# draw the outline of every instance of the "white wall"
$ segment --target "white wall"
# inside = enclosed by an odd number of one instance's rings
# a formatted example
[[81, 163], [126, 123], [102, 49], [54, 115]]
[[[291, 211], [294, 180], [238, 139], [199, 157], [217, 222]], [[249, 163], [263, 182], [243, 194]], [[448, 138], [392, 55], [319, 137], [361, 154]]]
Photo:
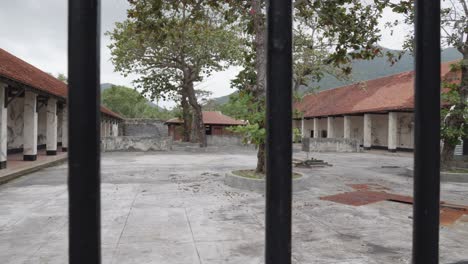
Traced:
[[327, 130], [328, 122], [328, 118], [326, 117], [322, 118], [320, 118], [318, 122], [319, 126], [319, 129], [320, 133], [319, 134], [321, 139], [322, 137], [322, 131], [326, 131]]
[[364, 127], [363, 129], [364, 123], [364, 117], [362, 116], [350, 116], [351, 122], [351, 138], [359, 140], [360, 144], [363, 144], [363, 133]]
[[313, 119], [304, 119], [304, 128], [306, 132], [306, 134], [305, 132], [306, 137], [313, 137], [312, 133], [310, 132], [314, 130], [314, 123]]

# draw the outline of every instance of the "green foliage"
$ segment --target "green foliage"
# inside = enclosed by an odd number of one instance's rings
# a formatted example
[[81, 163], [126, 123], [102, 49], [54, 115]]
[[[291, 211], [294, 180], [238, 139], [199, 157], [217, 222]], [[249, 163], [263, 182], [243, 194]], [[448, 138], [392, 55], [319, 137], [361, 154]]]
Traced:
[[228, 103], [221, 107], [221, 111], [225, 114], [238, 119], [246, 121], [248, 124], [244, 126], [239, 126], [230, 128], [231, 131], [238, 133], [242, 135], [245, 143], [251, 143], [257, 145], [265, 142], [266, 134], [266, 129], [259, 125], [262, 124], [265, 117], [264, 106], [264, 102], [257, 102], [252, 99], [253, 96], [247, 91], [241, 91], [241, 92], [231, 95]]
[[150, 105], [150, 102], [137, 91], [133, 89], [127, 87], [121, 86], [112, 86], [111, 88], [107, 89], [103, 92], [101, 97], [103, 105], [104, 105], [113, 111], [120, 114], [125, 117], [130, 118], [153, 118], [157, 119], [166, 120], [173, 117], [173, 112], [163, 109], [159, 109], [158, 107]]
[[465, 124], [468, 124], [468, 108], [462, 99], [459, 90], [459, 84], [451, 83], [443, 82], [444, 91], [442, 94], [442, 100], [446, 106], [441, 109], [441, 137], [445, 143], [452, 145], [456, 145], [461, 143], [460, 140], [468, 136], [468, 126]]
[[214, 71], [222, 70], [238, 58], [238, 38], [232, 27], [220, 19], [219, 14], [210, 8], [206, 1], [186, 0], [181, 1], [159, 0], [150, 0], [148, 1], [130, 1], [130, 7], [127, 20], [121, 23], [117, 23], [113, 31], [107, 33], [113, 42], [110, 46], [113, 61], [116, 70], [126, 75], [133, 73], [142, 76], [135, 81], [135, 86], [152, 99], [159, 98], [180, 100], [179, 89], [186, 82], [200, 82]]

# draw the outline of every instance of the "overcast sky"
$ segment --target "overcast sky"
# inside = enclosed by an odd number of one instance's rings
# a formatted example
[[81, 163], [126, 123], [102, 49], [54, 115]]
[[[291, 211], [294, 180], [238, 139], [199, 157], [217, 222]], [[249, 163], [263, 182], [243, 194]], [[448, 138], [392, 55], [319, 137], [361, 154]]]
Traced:
[[[54, 74], [67, 73], [67, 0], [7, 0], [0, 3], [0, 47], [46, 72]], [[112, 29], [115, 22], [122, 21], [126, 18], [127, 0], [102, 0], [102, 34]], [[107, 47], [109, 43], [109, 38], [103, 35], [101, 43], [101, 82], [121, 85], [132, 86], [132, 79], [123, 77], [118, 73], [114, 72], [112, 63], [110, 61], [110, 53]], [[198, 86], [213, 93], [212, 97], [224, 96], [233, 92], [229, 85], [230, 81], [237, 74], [238, 68], [234, 68], [215, 74]], [[384, 29], [384, 35], [381, 45], [390, 48], [399, 49], [402, 43], [405, 28], [401, 28], [391, 36], [388, 31]], [[391, 21], [396, 17], [388, 11], [385, 17], [386, 21]], [[175, 105], [171, 102], [159, 102], [159, 105], [170, 107]]]

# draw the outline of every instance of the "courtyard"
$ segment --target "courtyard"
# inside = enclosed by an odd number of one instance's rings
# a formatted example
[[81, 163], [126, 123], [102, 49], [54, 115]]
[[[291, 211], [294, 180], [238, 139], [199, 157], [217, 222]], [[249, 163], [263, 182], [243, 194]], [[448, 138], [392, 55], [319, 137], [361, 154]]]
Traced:
[[[263, 194], [231, 188], [223, 184], [224, 173], [232, 170], [254, 168], [257, 153], [252, 149], [236, 147], [227, 149], [214, 149], [202, 152], [189, 152], [181, 151], [140, 153], [136, 152], [104, 153], [102, 157], [102, 245], [103, 263], [204, 263], [248, 263], [256, 264], [263, 263], [264, 223], [264, 198]], [[379, 186], [392, 193], [411, 196], [413, 179], [403, 176], [405, 167], [412, 166], [412, 154], [373, 151], [364, 153], [319, 153], [312, 156], [330, 163], [332, 167], [294, 169], [308, 177], [306, 191], [296, 192], [293, 197], [293, 263], [347, 263], [351, 264], [410, 263], [412, 228], [412, 208], [409, 204], [387, 201], [382, 201], [360, 206], [353, 206], [320, 199], [322, 197], [353, 191], [352, 184]], [[0, 186], [0, 263], [67, 263], [68, 244], [67, 165], [63, 164], [38, 171]], [[440, 228], [440, 249], [441, 263], [452, 264], [468, 263], [468, 215], [464, 215], [455, 222]], [[468, 206], [468, 183], [442, 183], [441, 201]], [[305, 158], [305, 154], [295, 150], [294, 158]]]

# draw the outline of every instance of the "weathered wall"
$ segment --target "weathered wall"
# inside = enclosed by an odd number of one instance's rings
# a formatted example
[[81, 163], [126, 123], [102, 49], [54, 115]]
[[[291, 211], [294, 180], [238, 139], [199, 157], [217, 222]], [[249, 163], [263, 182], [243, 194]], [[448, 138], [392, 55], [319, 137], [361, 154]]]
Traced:
[[363, 135], [364, 117], [362, 116], [351, 116], [351, 138], [354, 139], [358, 140], [360, 143], [361, 145], [363, 142]]
[[[304, 136], [309, 137], [313, 137], [312, 131], [314, 130], [314, 123], [313, 119], [304, 119], [304, 128], [305, 132]], [[301, 126], [301, 121], [299, 121], [299, 125]]]
[[18, 97], [8, 105], [7, 114], [7, 121], [8, 139], [7, 141], [8, 149], [22, 148], [23, 144], [23, 120], [24, 102], [24, 98]]
[[318, 130], [320, 131], [319, 136], [321, 139], [324, 135], [324, 131], [327, 131], [328, 121], [327, 117], [323, 118], [320, 118], [318, 122], [319, 129]]
[[400, 148], [404, 148], [413, 149], [414, 147], [414, 141], [413, 137], [414, 133], [414, 114], [412, 113], [398, 113], [398, 127], [397, 131], [398, 135], [397, 137], [398, 141], [397, 142], [397, 146]]
[[341, 138], [343, 139], [329, 138], [310, 138], [310, 152], [360, 152], [360, 144], [359, 140], [351, 139], [347, 139]]
[[335, 117], [334, 120], [334, 128], [335, 138], [344, 138], [344, 118], [342, 117]]
[[230, 135], [207, 135], [207, 142], [208, 146], [241, 146], [243, 145], [242, 140], [240, 136]]
[[164, 151], [171, 150], [172, 146], [172, 139], [169, 137], [161, 137], [157, 138], [153, 137], [146, 137], [124, 136], [119, 136], [117, 137], [106, 137], [101, 139], [101, 150], [106, 151]]
[[372, 146], [376, 146], [387, 147], [388, 145], [388, 116], [387, 114], [383, 115], [374, 115], [376, 114], [372, 115]]
[[164, 137], [168, 136], [168, 130], [166, 125], [164, 125], [164, 121], [160, 120], [152, 119], [127, 119], [121, 124], [123, 132], [123, 136], [145, 136], [160, 137]]
[[42, 105], [38, 112], [38, 137], [37, 144], [40, 145], [46, 144], [46, 139], [47, 119], [47, 106], [43, 105]]

